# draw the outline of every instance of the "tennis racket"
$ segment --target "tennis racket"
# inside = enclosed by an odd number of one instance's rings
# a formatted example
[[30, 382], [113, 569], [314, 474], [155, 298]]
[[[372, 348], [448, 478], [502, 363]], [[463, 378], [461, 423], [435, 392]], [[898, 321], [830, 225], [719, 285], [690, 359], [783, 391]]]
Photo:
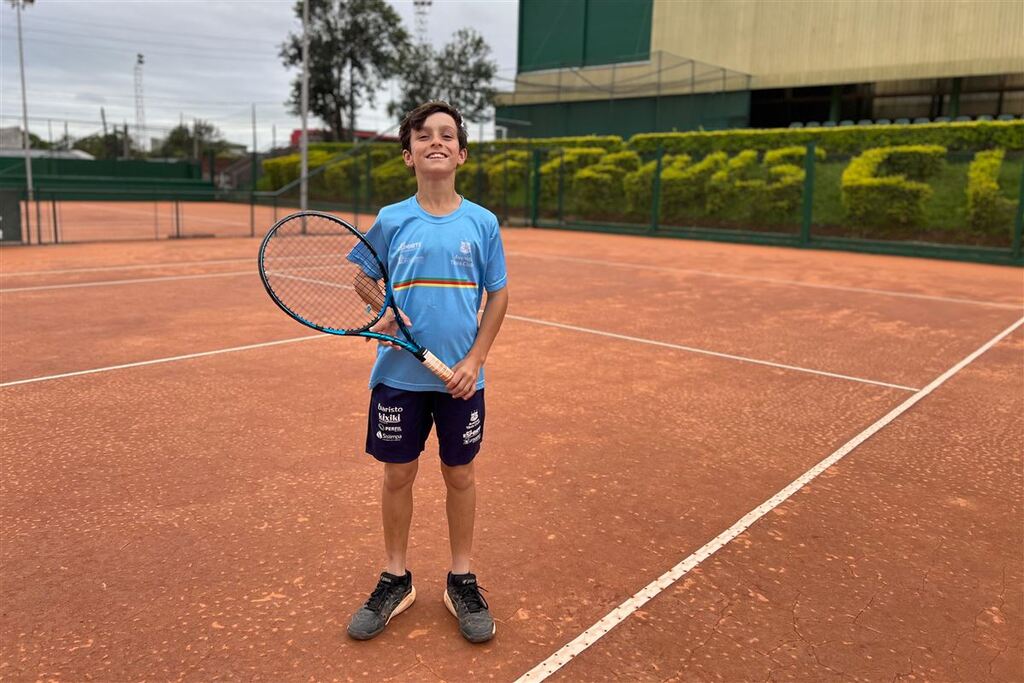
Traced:
[[[343, 336], [358, 336], [391, 342], [411, 353], [446, 384], [453, 376], [453, 371], [429, 351], [417, 343], [405, 324], [395, 303], [384, 262], [357, 228], [334, 216], [320, 212], [304, 211], [288, 216], [277, 222], [264, 237], [259, 250], [259, 272], [267, 293], [284, 312], [302, 324], [325, 333]], [[403, 337], [369, 331], [384, 316], [390, 307]]]

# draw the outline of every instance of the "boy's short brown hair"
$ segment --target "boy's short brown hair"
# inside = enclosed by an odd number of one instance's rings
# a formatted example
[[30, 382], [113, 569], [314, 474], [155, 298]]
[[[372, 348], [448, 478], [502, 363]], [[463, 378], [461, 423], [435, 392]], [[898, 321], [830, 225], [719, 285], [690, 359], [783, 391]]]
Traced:
[[413, 131], [421, 129], [426, 119], [434, 113], [444, 113], [450, 115], [455, 121], [460, 149], [466, 149], [468, 145], [468, 134], [461, 113], [455, 108], [446, 102], [440, 101], [428, 101], [409, 112], [401, 122], [399, 133], [402, 150], [411, 151], [411, 136]]

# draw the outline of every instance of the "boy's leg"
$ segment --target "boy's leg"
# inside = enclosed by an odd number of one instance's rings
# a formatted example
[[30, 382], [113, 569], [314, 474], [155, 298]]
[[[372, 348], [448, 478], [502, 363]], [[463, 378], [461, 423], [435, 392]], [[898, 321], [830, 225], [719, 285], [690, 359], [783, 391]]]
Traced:
[[406, 573], [406, 559], [413, 506], [413, 486], [418, 468], [418, 460], [403, 464], [385, 463], [384, 478], [382, 490], [382, 516], [387, 563], [386, 572], [400, 577]]
[[451, 573], [456, 574], [469, 573], [473, 539], [476, 503], [476, 491], [474, 465], [470, 463], [454, 467], [442, 464], [441, 468], [447, 490], [446, 507], [451, 553]]
[[452, 568], [448, 576], [444, 600], [445, 605], [458, 620], [461, 634], [471, 642], [477, 643], [489, 641], [495, 633], [495, 625], [486, 600], [482, 596], [475, 576], [470, 571], [476, 504], [475, 470], [473, 462], [480, 449], [485, 414], [483, 391], [479, 391], [470, 400], [454, 399], [447, 395], [437, 394], [434, 415], [440, 447], [443, 475], [447, 488], [446, 506], [452, 557]]

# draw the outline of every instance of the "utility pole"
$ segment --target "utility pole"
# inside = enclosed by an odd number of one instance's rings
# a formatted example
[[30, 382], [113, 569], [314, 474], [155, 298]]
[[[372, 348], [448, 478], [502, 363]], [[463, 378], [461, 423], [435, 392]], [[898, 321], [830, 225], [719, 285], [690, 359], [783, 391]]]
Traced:
[[[34, 200], [34, 193], [31, 154], [31, 141], [28, 127], [26, 86], [23, 49], [21, 14], [23, 5], [33, 2], [35, 0], [13, 0], [16, 8], [17, 20], [18, 44], [20, 74], [22, 101], [23, 127], [23, 145], [25, 158], [27, 199], [29, 208]], [[36, 209], [37, 237], [41, 242], [40, 225], [40, 211], [37, 204]], [[29, 243], [31, 239], [31, 225], [26, 225], [26, 232]]]
[[309, 42], [308, 24], [309, 20], [309, 0], [303, 0], [302, 69], [301, 100], [301, 126], [300, 149], [301, 164], [300, 173], [300, 210], [306, 211], [308, 203], [308, 143], [307, 114], [309, 102], [309, 68], [308, 64]]
[[126, 119], [123, 123], [123, 155], [126, 159], [130, 157], [130, 146], [128, 126]]
[[251, 173], [251, 183], [253, 190], [255, 190], [258, 177], [258, 163], [257, 140], [256, 113], [255, 103], [253, 103], [251, 111], [252, 113], [252, 150]]

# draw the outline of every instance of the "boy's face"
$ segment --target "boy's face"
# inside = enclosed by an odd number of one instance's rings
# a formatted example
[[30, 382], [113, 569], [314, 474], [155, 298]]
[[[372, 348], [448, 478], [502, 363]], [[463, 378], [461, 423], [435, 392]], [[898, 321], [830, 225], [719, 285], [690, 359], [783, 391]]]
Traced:
[[458, 167], [466, 161], [467, 149], [460, 149], [455, 121], [448, 113], [436, 112], [425, 119], [422, 128], [412, 130], [410, 142], [410, 150], [403, 150], [403, 157], [407, 166], [414, 169], [417, 174], [434, 177], [441, 177], [454, 174]]

